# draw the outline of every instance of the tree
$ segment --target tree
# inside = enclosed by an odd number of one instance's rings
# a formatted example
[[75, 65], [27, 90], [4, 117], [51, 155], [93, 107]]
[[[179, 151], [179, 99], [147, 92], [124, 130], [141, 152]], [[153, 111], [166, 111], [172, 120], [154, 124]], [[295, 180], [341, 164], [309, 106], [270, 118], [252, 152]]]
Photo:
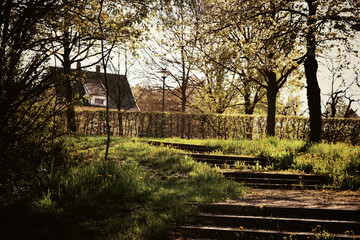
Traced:
[[188, 103], [188, 99], [194, 90], [194, 85], [197, 78], [195, 71], [197, 58], [197, 50], [196, 50], [198, 34], [199, 34], [200, 9], [197, 1], [191, 1], [181, 0], [179, 1], [172, 1], [169, 8], [163, 10], [157, 23], [157, 31], [161, 34], [158, 34], [151, 39], [153, 46], [147, 45], [145, 49], [145, 53], [148, 57], [146, 61], [148, 62], [147, 67], [152, 67], [152, 72], [157, 72], [165, 67], [170, 73], [167, 79], [166, 87], [173, 95], [181, 101], [180, 111], [185, 113]]
[[238, 105], [239, 90], [239, 80], [240, 76], [238, 74], [228, 70], [224, 65], [227, 65], [232, 59], [225, 43], [218, 42], [214, 41], [214, 38], [206, 38], [200, 42], [198, 47], [203, 54], [199, 59], [198, 63], [196, 63], [197, 69], [201, 78], [197, 87], [196, 88], [196, 95], [197, 101], [191, 105], [203, 112], [223, 114], [228, 108], [234, 107]]
[[[254, 25], [263, 33], [256, 40], [258, 48], [256, 48], [257, 53], [255, 58], [258, 64], [257, 70], [262, 77], [253, 79], [266, 90], [267, 104], [267, 135], [271, 136], [275, 136], [275, 128], [276, 102], [280, 89], [287, 83], [288, 79], [303, 61], [303, 58], [299, 57], [300, 52], [295, 40], [297, 36], [293, 36], [290, 38], [283, 33], [288, 29], [293, 27], [293, 19], [291, 15], [287, 14], [283, 14], [276, 11], [279, 3], [275, 1], [269, 6], [268, 14], [263, 15], [257, 19], [258, 24]], [[266, 30], [270, 28], [270, 32]]]
[[[211, 34], [219, 34], [221, 39], [225, 39], [231, 47], [228, 49], [236, 49], [229, 64], [224, 63], [229, 69], [243, 77], [243, 85], [246, 107], [250, 108], [248, 99], [249, 93], [248, 89], [251, 82], [255, 82], [259, 86], [266, 90], [266, 94], [268, 103], [267, 122], [267, 134], [271, 136], [275, 135], [275, 126], [276, 100], [279, 91], [287, 81], [289, 77], [298, 67], [304, 59], [300, 57], [300, 50], [295, 41], [297, 36], [288, 37], [287, 30], [295, 27], [298, 23], [294, 23], [292, 15], [288, 13], [278, 12], [277, 10], [281, 4], [281, 1], [274, 1], [266, 2], [260, 1], [249, 4], [244, 1], [240, 1], [236, 3], [226, 4], [222, 1], [217, 1], [217, 5], [211, 5], [211, 15], [216, 11], [220, 16], [220, 22], [217, 18], [209, 24], [209, 28], [213, 29], [215, 25], [216, 30], [208, 30]], [[261, 94], [257, 87], [254, 99], [254, 103], [259, 101]], [[263, 13], [262, 9], [266, 9], [266, 13]]]
[[55, 125], [54, 116], [60, 112], [62, 108], [52, 108], [54, 95], [50, 90], [53, 86], [53, 82], [46, 75], [46, 65], [51, 53], [58, 50], [49, 48], [49, 42], [53, 40], [45, 34], [44, 24], [63, 7], [57, 0], [15, 1], [7, 0], [0, 3], [0, 128], [0, 190], [2, 194], [11, 193], [18, 187], [27, 190], [25, 182], [39, 172], [39, 166], [49, 164], [48, 154], [49, 144], [56, 134], [53, 130]]
[[306, 44], [306, 51], [304, 64], [307, 83], [307, 93], [310, 121], [310, 141], [316, 142], [320, 141], [321, 137], [322, 122], [321, 117], [321, 101], [320, 90], [317, 77], [318, 63], [316, 56], [319, 50], [326, 50], [324, 43], [331, 41], [342, 41], [350, 49], [350, 40], [354, 37], [354, 33], [360, 21], [360, 3], [357, 1], [344, 1], [332, 0], [328, 1], [307, 0], [303, 1], [296, 1], [291, 4], [289, 8], [280, 8], [279, 11], [285, 11], [290, 12], [297, 16], [299, 20], [307, 24], [298, 30], [303, 33]]
[[[111, 53], [116, 44], [135, 41], [139, 38], [143, 28], [140, 24], [147, 15], [151, 1], [145, 1], [139, 0], [130, 2], [126, 1], [99, 0], [97, 20], [100, 37], [100, 44], [101, 60], [104, 71], [104, 77], [106, 96], [106, 123], [107, 141], [105, 155], [105, 160], [107, 160], [110, 143], [111, 128], [109, 118], [109, 108], [110, 92], [109, 85], [110, 86], [107, 75], [107, 68], [110, 62], [111, 57]], [[116, 91], [116, 88], [111, 91]], [[118, 109], [120, 110], [121, 104]]]
[[[247, 6], [247, 2], [241, 2], [222, 1], [218, 0], [204, 3], [204, 12], [206, 13], [203, 17], [204, 27], [201, 35], [203, 36], [202, 41], [206, 43], [199, 44], [200, 49], [207, 59], [211, 60], [221, 67], [237, 75], [237, 83], [233, 85], [235, 86], [242, 97], [242, 105], [244, 105], [244, 110], [245, 114], [253, 114], [256, 105], [263, 97], [265, 93], [262, 88], [257, 82], [252, 80], [258, 76], [257, 72], [254, 68], [254, 61], [252, 61], [253, 43], [252, 39], [260, 33], [257, 28], [254, 28], [251, 22], [246, 20], [244, 16], [245, 12], [242, 10]], [[226, 53], [228, 59], [224, 62], [222, 57], [220, 61], [216, 55]], [[219, 51], [220, 47], [214, 50], [214, 47], [205, 47], [209, 44], [213, 46], [220, 45], [222, 50]]]
[[[65, 94], [67, 109], [66, 108], [67, 124], [67, 128], [69, 131], [76, 132], [76, 128], [73, 89], [73, 84], [78, 80], [71, 71], [71, 65], [77, 62], [79, 63], [89, 58], [94, 57], [100, 54], [99, 52], [93, 52], [90, 50], [94, 50], [96, 43], [100, 36], [96, 23], [96, 12], [93, 10], [96, 9], [96, 2], [88, 0], [77, 1], [71, 0], [62, 0], [61, 2], [64, 6], [52, 20], [48, 26], [49, 28], [49, 36], [53, 38], [51, 45], [56, 48], [61, 48], [61, 51], [52, 53], [54, 57], [61, 62], [64, 77], [63, 82], [57, 84], [63, 84], [65, 88]], [[98, 63], [96, 62], [89, 65], [83, 65], [82, 68]]]
[[[310, 0], [264, 1], [230, 1], [226, 2], [218, 0], [214, 0], [210, 5], [215, 5], [213, 2], [220, 2], [223, 8], [227, 8], [227, 11], [218, 11], [212, 12], [212, 19], [226, 19], [221, 21], [215, 21], [222, 24], [210, 24], [210, 28], [209, 32], [214, 33], [236, 27], [238, 24], [244, 24], [244, 18], [253, 22], [265, 16], [282, 15], [288, 16], [288, 22], [292, 24], [287, 26], [289, 27], [284, 29], [284, 25], [273, 18], [274, 22], [270, 23], [272, 27], [264, 32], [265, 36], [268, 32], [278, 37], [288, 37], [289, 40], [295, 39], [297, 43], [302, 43], [305, 48], [304, 59], [305, 74], [307, 82], [307, 91], [310, 120], [310, 141], [319, 141], [321, 134], [321, 121], [320, 90], [317, 78], [318, 63], [316, 58], [316, 54], [327, 51], [332, 44], [326, 44], [336, 41], [343, 42], [347, 49], [351, 49], [351, 41], [355, 36], [355, 31], [359, 30], [360, 13], [359, 1], [342, 1], [336, 0], [326, 1]], [[257, 28], [256, 25], [253, 29]]]
[[[150, 5], [153, 1], [152, 0], [142, 1], [111, 0], [101, 1], [81, 0], [83, 1], [63, 0], [65, 8], [60, 13], [60, 19], [54, 18], [50, 26], [51, 34], [54, 38], [53, 44], [61, 47], [62, 51], [53, 55], [62, 63], [64, 74], [64, 83], [66, 90], [67, 116], [68, 130], [72, 131], [76, 131], [73, 91], [73, 83], [80, 80], [71, 74], [71, 65], [75, 63], [91, 59], [92, 63], [84, 64], [80, 68], [86, 68], [101, 63], [103, 57], [110, 57], [112, 50], [119, 43], [130, 42], [133, 44], [135, 40], [139, 38], [141, 34], [145, 29], [141, 22], [150, 11]], [[102, 26], [107, 30], [101, 32], [98, 19], [101, 8], [106, 8], [101, 13]], [[101, 42], [106, 40], [107, 43], [102, 50]], [[104, 54], [101, 53], [104, 49]]]
[[[356, 75], [354, 75], [354, 79], [349, 83], [349, 79], [345, 80], [344, 76], [345, 74], [349, 76], [349, 69], [346, 67], [349, 63], [343, 58], [343, 63], [336, 63], [331, 59], [326, 63], [326, 67], [330, 74], [331, 84], [331, 88], [329, 93], [324, 95], [329, 97], [325, 104], [325, 110], [323, 114], [324, 117], [344, 117], [344, 118], [348, 116], [348, 112], [351, 108], [352, 103], [356, 101], [356, 99], [350, 91], [350, 89], [353, 92], [359, 89], [355, 84], [358, 83], [358, 79]], [[348, 104], [344, 103], [348, 99]], [[348, 74], [345, 73], [348, 72]]]
[[303, 116], [304, 114], [303, 110], [301, 110], [303, 102], [302, 104], [300, 97], [297, 93], [295, 88], [294, 90], [292, 86], [289, 90], [290, 92], [284, 94], [280, 94], [278, 101], [277, 108], [277, 114], [279, 114], [283, 116]]

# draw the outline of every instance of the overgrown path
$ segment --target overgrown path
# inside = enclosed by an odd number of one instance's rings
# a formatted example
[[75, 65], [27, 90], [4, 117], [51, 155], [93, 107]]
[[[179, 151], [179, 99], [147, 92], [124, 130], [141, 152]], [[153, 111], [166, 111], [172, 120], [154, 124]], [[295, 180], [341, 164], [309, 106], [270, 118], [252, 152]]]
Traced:
[[212, 150], [205, 146], [184, 144], [159, 143], [154, 141], [150, 143], [157, 145], [161, 144], [189, 151], [195, 160], [222, 167], [221, 171], [226, 178], [243, 183], [251, 188], [247, 194], [236, 200], [227, 200], [221, 203], [191, 203], [200, 210], [194, 217], [194, 225], [180, 226], [179, 231], [182, 239], [248, 239], [252, 238], [259, 239], [360, 239], [360, 192], [337, 191], [328, 185], [327, 179], [322, 177], [308, 174], [296, 174], [292, 173], [252, 171], [237, 170], [243, 165], [266, 166], [267, 162], [262, 159], [253, 157], [206, 154], [204, 152]]

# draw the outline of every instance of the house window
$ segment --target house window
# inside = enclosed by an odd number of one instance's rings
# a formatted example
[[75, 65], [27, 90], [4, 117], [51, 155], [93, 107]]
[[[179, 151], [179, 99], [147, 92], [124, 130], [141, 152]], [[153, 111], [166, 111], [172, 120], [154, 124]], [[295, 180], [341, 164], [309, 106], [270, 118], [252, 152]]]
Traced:
[[104, 105], [104, 100], [103, 99], [95, 98], [95, 104]]

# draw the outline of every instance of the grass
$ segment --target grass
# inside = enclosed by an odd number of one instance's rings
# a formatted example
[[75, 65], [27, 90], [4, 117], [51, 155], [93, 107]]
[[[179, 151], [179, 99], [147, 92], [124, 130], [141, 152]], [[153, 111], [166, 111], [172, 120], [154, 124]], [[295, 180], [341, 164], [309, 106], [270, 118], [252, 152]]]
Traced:
[[[241, 184], [226, 180], [214, 169], [194, 161], [189, 157], [182, 155], [182, 151], [163, 147], [154, 147], [137, 140], [125, 138], [113, 138], [108, 161], [103, 160], [106, 138], [78, 136], [62, 138], [57, 144], [57, 161], [64, 162], [64, 167], [44, 170], [45, 175], [32, 180], [38, 186], [29, 196], [8, 202], [0, 196], [0, 239], [167, 239], [174, 226], [192, 221], [190, 217], [194, 210], [185, 202], [215, 202], [238, 197], [245, 191]], [[343, 143], [333, 144], [322, 143], [318, 144], [310, 144], [303, 141], [287, 141], [274, 138], [250, 141], [248, 140], [236, 141], [215, 139], [205, 140], [162, 139], [168, 142], [181, 142], [211, 146], [215, 153], [250, 155], [265, 157], [272, 165], [266, 170], [281, 170], [320, 174], [332, 179], [334, 185], [344, 189], [360, 189], [360, 147], [348, 145]], [[239, 162], [238, 168], [247, 168]]]
[[195, 209], [184, 203], [193, 201], [204, 202], [214, 202], [237, 197], [243, 193], [244, 187], [240, 184], [226, 180], [213, 169], [208, 166], [198, 163], [187, 157], [181, 156], [181, 151], [162, 147], [154, 147], [131, 139], [113, 138], [108, 161], [103, 160], [106, 139], [102, 137], [65, 137], [58, 143], [61, 154], [60, 158], [65, 159], [66, 165], [63, 169], [48, 171], [45, 177], [32, 180], [38, 184], [38, 188], [28, 197], [4, 204], [4, 199], [0, 211], [0, 239], [166, 239], [176, 225], [191, 221], [189, 217]]
[[[311, 144], [307, 142], [299, 140], [281, 140], [275, 137], [256, 140], [244, 140], [238, 141], [217, 139], [195, 140], [188, 140], [176, 138], [172, 139], [161, 139], [161, 141], [168, 142], [174, 142], [196, 144], [209, 146], [213, 149], [213, 153], [226, 154], [232, 154], [258, 156], [265, 158], [271, 165], [263, 170], [280, 170], [305, 173], [322, 175], [330, 179], [333, 185], [342, 189], [348, 189], [353, 190], [360, 189], [360, 146], [354, 146], [344, 143], [319, 143]], [[239, 164], [240, 169], [246, 167]]]

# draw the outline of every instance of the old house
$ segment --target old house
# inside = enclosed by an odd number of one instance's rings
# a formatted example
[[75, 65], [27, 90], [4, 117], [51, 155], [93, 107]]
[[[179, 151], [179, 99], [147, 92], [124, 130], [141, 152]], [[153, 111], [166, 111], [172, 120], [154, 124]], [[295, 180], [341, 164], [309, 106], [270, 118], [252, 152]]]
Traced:
[[[78, 63], [78, 68], [71, 70], [71, 75], [73, 86], [73, 96], [76, 105], [79, 105], [93, 107], [106, 107], [106, 99], [105, 78], [104, 73], [100, 73], [100, 66], [96, 66], [96, 72], [91, 71], [81, 70]], [[109, 91], [109, 108], [126, 111], [139, 111], [139, 109], [127, 79], [125, 75], [121, 75], [109, 73], [107, 75]], [[54, 80], [56, 92], [58, 97], [62, 102], [65, 98], [65, 88], [62, 68], [58, 68], [52, 67], [50, 70], [50, 77]]]

